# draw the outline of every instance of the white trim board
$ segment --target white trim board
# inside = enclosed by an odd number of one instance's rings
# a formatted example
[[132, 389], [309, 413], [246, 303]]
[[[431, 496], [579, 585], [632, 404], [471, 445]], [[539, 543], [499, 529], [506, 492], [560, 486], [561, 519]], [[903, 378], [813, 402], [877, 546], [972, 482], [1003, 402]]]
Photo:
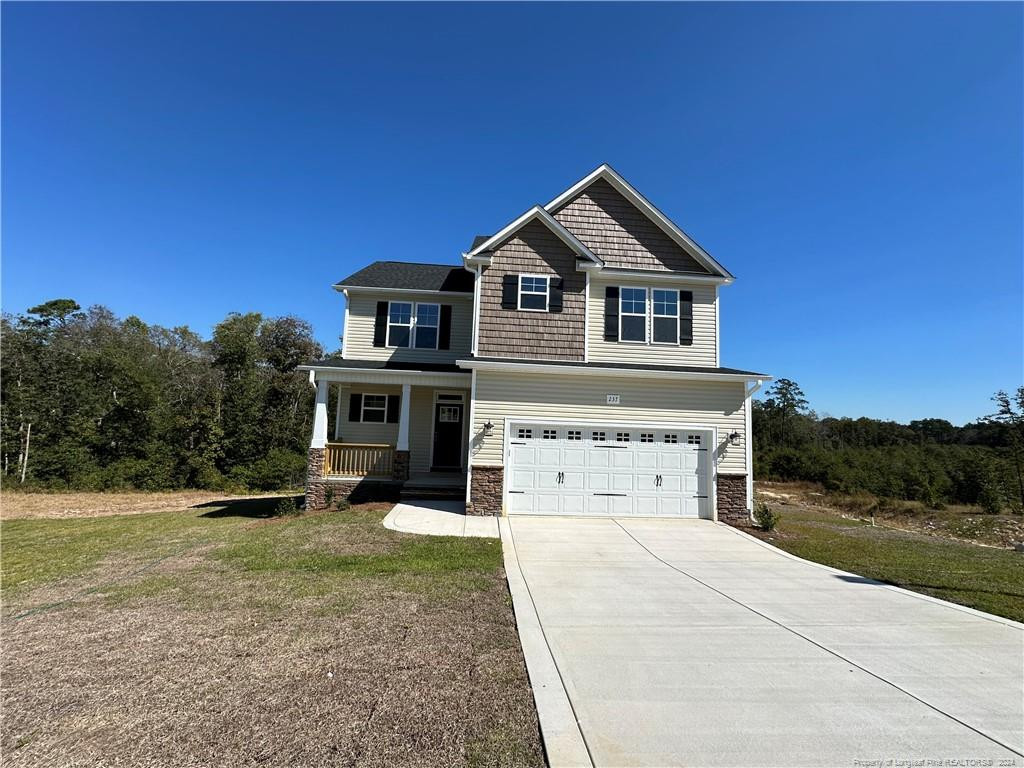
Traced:
[[458, 366], [468, 370], [501, 371], [512, 373], [534, 373], [560, 375], [593, 375], [615, 377], [630, 377], [674, 379], [702, 381], [744, 382], [755, 381], [761, 382], [773, 380], [771, 376], [752, 374], [709, 373], [644, 369], [603, 368], [571, 365], [547, 365], [543, 363], [503, 362], [463, 359], [455, 361]]

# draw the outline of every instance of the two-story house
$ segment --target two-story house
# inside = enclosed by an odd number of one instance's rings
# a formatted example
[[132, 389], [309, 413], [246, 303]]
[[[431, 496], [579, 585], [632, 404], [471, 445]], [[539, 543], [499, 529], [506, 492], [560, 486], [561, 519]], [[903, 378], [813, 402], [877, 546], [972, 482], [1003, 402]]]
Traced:
[[328, 496], [403, 484], [409, 492], [454, 485], [464, 493], [469, 514], [672, 516], [733, 519], [749, 514], [752, 505], [750, 397], [769, 376], [720, 366], [719, 288], [734, 281], [731, 274], [606, 164], [543, 205], [534, 206], [493, 235], [477, 237], [458, 266], [378, 261], [336, 284], [346, 299], [342, 357], [304, 365], [318, 391], [310, 454], [306, 504], [321, 507]]

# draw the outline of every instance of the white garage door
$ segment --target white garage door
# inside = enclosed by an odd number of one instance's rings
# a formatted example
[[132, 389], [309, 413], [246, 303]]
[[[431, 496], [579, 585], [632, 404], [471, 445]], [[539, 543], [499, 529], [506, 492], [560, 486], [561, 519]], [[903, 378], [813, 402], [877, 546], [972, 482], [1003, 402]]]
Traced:
[[554, 515], [711, 517], [709, 459], [711, 432], [706, 430], [661, 429], [618, 425], [596, 426], [568, 426], [538, 423], [511, 423], [506, 478], [508, 486], [506, 502], [508, 514], [549, 514]]

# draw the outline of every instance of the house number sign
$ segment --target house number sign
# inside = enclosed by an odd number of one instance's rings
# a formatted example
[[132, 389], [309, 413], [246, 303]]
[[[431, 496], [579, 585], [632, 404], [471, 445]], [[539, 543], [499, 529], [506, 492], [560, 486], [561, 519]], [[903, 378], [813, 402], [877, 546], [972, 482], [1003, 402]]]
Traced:
[[621, 398], [619, 394], [606, 394], [606, 404], [611, 405], [619, 405], [621, 401]]

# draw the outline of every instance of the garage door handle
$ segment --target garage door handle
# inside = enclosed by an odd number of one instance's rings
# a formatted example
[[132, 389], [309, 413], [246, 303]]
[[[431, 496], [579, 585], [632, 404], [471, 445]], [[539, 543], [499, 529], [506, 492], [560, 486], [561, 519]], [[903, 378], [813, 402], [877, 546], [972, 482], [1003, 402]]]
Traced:
[[622, 493], [595, 493], [591, 495], [600, 496], [609, 496], [624, 497], [628, 494]]

